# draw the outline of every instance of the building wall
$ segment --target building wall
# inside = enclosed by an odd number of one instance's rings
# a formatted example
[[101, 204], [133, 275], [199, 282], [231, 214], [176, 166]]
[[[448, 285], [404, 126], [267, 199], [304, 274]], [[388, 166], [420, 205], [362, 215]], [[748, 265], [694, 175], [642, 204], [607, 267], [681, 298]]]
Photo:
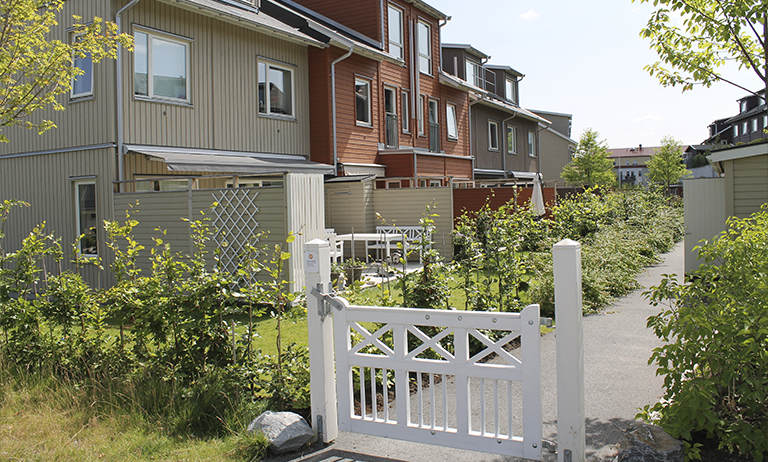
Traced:
[[545, 182], [553, 182], [564, 183], [560, 176], [564, 167], [571, 161], [571, 153], [570, 149], [576, 145], [567, 140], [545, 129], [539, 132], [540, 166], [541, 173]]
[[[326, 17], [355, 30], [375, 40], [380, 40], [382, 24], [381, 23], [381, 5], [380, 0], [355, 0], [350, 2], [338, 1], [310, 0], [293, 0], [298, 3]], [[385, 1], [384, 8], [388, 7]]]
[[[183, 9], [154, 1], [143, 1], [124, 13], [123, 22], [126, 32], [133, 33], [140, 27], [188, 39], [190, 43], [189, 66], [190, 104], [141, 99], [134, 96], [133, 74], [134, 70], [133, 55], [124, 51], [123, 80], [124, 113], [126, 122], [125, 143], [309, 155], [309, 125], [308, 62], [306, 46], [292, 43]], [[293, 82], [295, 118], [289, 120], [258, 114], [258, 99], [257, 61], [264, 59], [293, 69]]]
[[701, 240], [706, 239], [711, 240], [721, 232], [725, 230], [726, 212], [726, 180], [722, 178], [699, 178], [697, 179], [683, 179], [683, 185], [685, 233], [685, 272], [688, 273], [698, 268], [701, 262], [697, 260], [699, 252], [694, 250]]
[[[510, 114], [481, 104], [474, 104], [472, 108], [472, 133], [473, 151], [475, 158], [475, 168], [482, 169], [504, 169], [506, 164], [506, 170], [536, 172], [538, 167], [538, 159], [528, 156], [528, 131], [538, 131], [537, 123], [518, 117], [510, 118]], [[489, 121], [497, 121], [499, 132], [499, 151], [490, 151], [489, 146], [489, 140], [488, 129]], [[506, 126], [515, 126], [517, 131], [516, 148], [517, 155], [507, 151]]]
[[744, 218], [758, 211], [763, 204], [768, 203], [768, 155], [759, 155], [725, 162], [726, 179], [729, 178], [728, 184], [730, 190], [726, 197], [731, 199], [727, 205], [727, 211], [729, 215], [733, 215], [740, 218]]

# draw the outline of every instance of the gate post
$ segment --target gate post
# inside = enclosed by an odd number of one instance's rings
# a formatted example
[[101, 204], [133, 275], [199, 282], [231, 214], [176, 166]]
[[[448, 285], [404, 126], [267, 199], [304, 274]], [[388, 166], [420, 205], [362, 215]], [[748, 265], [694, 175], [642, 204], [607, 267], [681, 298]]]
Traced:
[[556, 329], [558, 450], [558, 462], [586, 462], [584, 379], [583, 330], [582, 323], [582, 283], [581, 244], [568, 238], [553, 245], [553, 262]]
[[314, 288], [323, 293], [330, 293], [330, 248], [327, 240], [315, 239], [305, 244], [304, 251], [308, 329], [308, 341], [310, 365], [311, 425], [325, 444], [338, 438], [337, 406], [335, 382], [333, 325], [331, 316], [323, 313], [321, 309], [321, 301], [309, 292]]

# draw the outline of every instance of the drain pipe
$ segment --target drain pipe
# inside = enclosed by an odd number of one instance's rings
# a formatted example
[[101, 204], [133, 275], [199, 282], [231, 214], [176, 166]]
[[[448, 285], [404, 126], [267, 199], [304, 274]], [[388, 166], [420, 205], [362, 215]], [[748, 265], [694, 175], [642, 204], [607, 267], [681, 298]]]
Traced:
[[340, 36], [334, 37], [334, 38], [346, 46], [348, 46], [348, 52], [338, 58], [331, 63], [331, 87], [332, 109], [332, 125], [333, 147], [333, 155], [334, 175], [338, 177], [338, 158], [337, 135], [337, 125], [336, 102], [336, 79], [335, 68], [336, 64], [352, 55], [354, 49], [354, 45], [351, 41], [347, 40]]
[[[117, 139], [118, 161], [118, 170], [119, 192], [123, 192], [124, 170], [124, 151], [123, 104], [123, 97], [122, 93], [123, 89], [122, 60], [122, 45], [118, 44], [116, 64], [116, 103]], [[133, 0], [116, 13], [117, 34], [122, 34], [121, 21], [121, 14], [136, 5], [141, 0]]]

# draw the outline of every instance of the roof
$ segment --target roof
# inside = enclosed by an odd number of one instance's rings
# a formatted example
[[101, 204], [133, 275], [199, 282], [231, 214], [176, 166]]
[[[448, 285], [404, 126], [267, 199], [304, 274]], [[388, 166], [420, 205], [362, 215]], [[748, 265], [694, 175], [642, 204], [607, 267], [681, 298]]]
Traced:
[[500, 109], [515, 116], [519, 116], [536, 122], [540, 122], [548, 125], [552, 125], [550, 121], [539, 116], [528, 110], [504, 102], [495, 98], [483, 98], [476, 101], [476, 103]]
[[763, 155], [768, 155], [768, 140], [758, 143], [727, 148], [715, 151], [713, 151], [709, 158], [711, 162], [719, 162], [739, 159]]
[[475, 48], [469, 44], [444, 43], [443, 43], [442, 43], [440, 48], [452, 48], [463, 49], [467, 52], [478, 58], [483, 59], [490, 59], [491, 56], [486, 54], [483, 52]]
[[460, 90], [478, 93], [481, 94], [486, 94], [487, 92], [481, 88], [467, 82], [440, 69], [439, 76], [439, 82], [441, 83]]
[[499, 65], [485, 64], [484, 67], [495, 70], [502, 70], [504, 71], [512, 74], [519, 77], [524, 77], [524, 74], [523, 74], [518, 71], [517, 71], [509, 66], [503, 65]]
[[403, 0], [412, 4], [418, 8], [442, 20], [450, 20], [450, 16], [448, 16], [438, 10], [425, 2], [421, 0]]
[[736, 115], [728, 119], [726, 122], [730, 124], [734, 122], [740, 121], [743, 119], [751, 117], [757, 114], [766, 112], [766, 104], [762, 104], [750, 110]]
[[609, 154], [608, 158], [631, 157], [640, 157], [645, 156], [650, 157], [662, 148], [659, 146], [650, 147], [640, 146], [641, 147], [621, 148], [612, 148], [607, 150]]
[[162, 146], [131, 145], [125, 144], [127, 151], [146, 155], [165, 162], [169, 171], [183, 171], [262, 174], [275, 173], [301, 173], [334, 174], [334, 166], [308, 161], [304, 156], [204, 149], [182, 148]]
[[158, 0], [166, 3], [198, 13], [209, 16], [244, 27], [293, 42], [321, 47], [326, 46], [323, 42], [286, 24], [271, 16], [260, 11], [256, 8], [223, 0]]

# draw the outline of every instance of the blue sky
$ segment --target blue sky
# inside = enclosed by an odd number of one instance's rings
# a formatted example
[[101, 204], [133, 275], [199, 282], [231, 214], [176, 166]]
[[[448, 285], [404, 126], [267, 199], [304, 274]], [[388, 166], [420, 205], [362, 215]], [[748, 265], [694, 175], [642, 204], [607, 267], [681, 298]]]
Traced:
[[[715, 119], [737, 114], [738, 110], [736, 100], [746, 93], [724, 82], [682, 93], [680, 87], [664, 88], [642, 68], [658, 59], [639, 33], [653, 11], [652, 6], [624, 0], [534, 1], [504, 0], [430, 0], [430, 4], [452, 18], [442, 29], [442, 42], [469, 44], [491, 56], [490, 64], [508, 65], [526, 75], [520, 85], [520, 104], [526, 108], [573, 114], [572, 138], [576, 141], [586, 128], [594, 128], [611, 148], [658, 145], [663, 136], [670, 135], [685, 144], [697, 144], [707, 137], [707, 126]], [[727, 76], [752, 89], [762, 88], [751, 70], [728, 69]]]

